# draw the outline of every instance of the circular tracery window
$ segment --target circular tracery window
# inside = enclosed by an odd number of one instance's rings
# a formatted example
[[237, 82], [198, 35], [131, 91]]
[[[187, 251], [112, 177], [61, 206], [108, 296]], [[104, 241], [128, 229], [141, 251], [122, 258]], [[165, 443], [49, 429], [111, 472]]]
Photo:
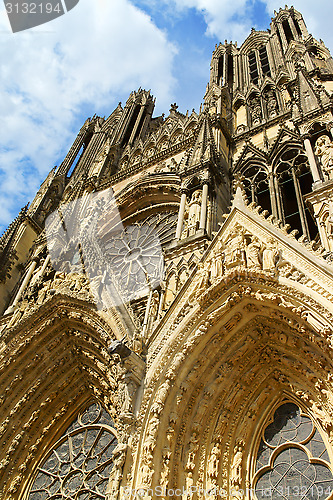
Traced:
[[80, 413], [76, 419], [48, 453], [38, 469], [27, 500], [90, 500], [105, 499], [106, 490], [113, 463], [112, 453], [117, 443], [112, 420], [108, 413], [96, 402], [89, 406], [84, 412]]
[[323, 500], [333, 495], [333, 478], [328, 455], [325, 445], [320, 434], [309, 417], [303, 413], [297, 405], [291, 402], [282, 404], [274, 413], [273, 421], [264, 429], [259, 447], [256, 464], [256, 472], [253, 483], [256, 496], [259, 500], [263, 499], [310, 500]]

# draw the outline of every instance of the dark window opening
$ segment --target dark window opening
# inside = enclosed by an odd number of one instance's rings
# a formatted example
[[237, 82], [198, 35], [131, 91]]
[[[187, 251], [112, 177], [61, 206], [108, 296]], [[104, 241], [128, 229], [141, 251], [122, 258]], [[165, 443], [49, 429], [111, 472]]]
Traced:
[[135, 134], [134, 140], [138, 137], [140, 133], [144, 123], [146, 117], [146, 113], [144, 112], [141, 117], [138, 127]]
[[68, 171], [67, 172], [67, 178], [71, 177], [76, 167], [79, 163], [85, 151], [86, 150], [93, 135], [92, 133], [89, 133], [85, 138], [83, 143], [81, 147], [73, 161]]
[[261, 206], [263, 210], [267, 210], [271, 213], [272, 212], [270, 194], [270, 193], [268, 188], [267, 185], [258, 189], [257, 194], [257, 203]]
[[318, 238], [318, 228], [307, 206], [305, 209], [306, 218], [309, 232], [311, 240], [317, 240]]
[[302, 194], [304, 195], [310, 193], [312, 190], [312, 182], [313, 184], [312, 174], [308, 171], [306, 171], [304, 172], [298, 176], [299, 181]]
[[292, 178], [290, 177], [280, 182], [280, 190], [283, 204], [284, 218], [285, 223], [290, 225], [292, 229], [299, 229], [299, 235], [303, 233], [301, 222], [299, 214], [299, 209], [298, 207], [296, 194]]
[[140, 105], [137, 105], [135, 108], [131, 118], [128, 126], [124, 135], [124, 137], [122, 141], [122, 147], [127, 143], [130, 138], [132, 132], [136, 122], [137, 118], [139, 114], [140, 109]]
[[233, 56], [230, 54], [228, 54], [227, 59], [228, 80], [228, 84], [231, 86], [233, 85], [234, 74], [233, 67]]
[[282, 22], [284, 23], [282, 23], [286, 38], [288, 43], [292, 40], [294, 39], [289, 23], [287, 19]]
[[262, 72], [264, 76], [271, 76], [270, 68], [269, 63], [267, 51], [265, 46], [261, 46], [259, 50], [259, 55], [261, 64]]
[[258, 79], [259, 77], [257, 65], [256, 56], [254, 51], [253, 51], [249, 53], [248, 57], [249, 61], [250, 77], [253, 82], [253, 83], [257, 84], [258, 83]]
[[[303, 195], [312, 192], [312, 186], [313, 180], [312, 175], [309, 170], [305, 172], [298, 176], [298, 178], [302, 194]], [[318, 236], [318, 228], [316, 223], [307, 205], [304, 203], [306, 219], [309, 232], [311, 240], [316, 240]]]
[[298, 21], [295, 19], [294, 18], [294, 23], [297, 33], [298, 34], [301, 39], [302, 37], [302, 32], [299, 25]]
[[219, 57], [218, 64], [218, 84], [220, 84], [220, 81], [222, 86], [224, 84], [223, 80], [224, 66], [224, 56], [223, 54]]

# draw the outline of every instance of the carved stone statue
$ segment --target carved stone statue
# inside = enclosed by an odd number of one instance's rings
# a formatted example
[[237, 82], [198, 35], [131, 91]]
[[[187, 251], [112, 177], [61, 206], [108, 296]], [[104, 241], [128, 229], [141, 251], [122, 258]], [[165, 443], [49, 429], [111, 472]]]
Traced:
[[323, 172], [330, 178], [332, 178], [333, 162], [333, 143], [326, 134], [318, 138], [315, 144], [315, 153], [319, 159], [322, 166]]
[[231, 485], [234, 486], [239, 486], [241, 485], [242, 477], [242, 468], [243, 452], [244, 444], [241, 442], [235, 446], [234, 451], [234, 456], [233, 461], [231, 467], [231, 475], [230, 473], [231, 481]]
[[229, 238], [225, 245], [225, 264], [226, 268], [229, 268], [238, 265], [244, 264], [245, 241], [244, 238], [244, 230], [240, 227], [235, 227], [231, 233]]
[[263, 252], [263, 259], [262, 266], [263, 270], [270, 271], [274, 272], [276, 269], [277, 262], [279, 254], [275, 240], [272, 238], [270, 238]]
[[262, 119], [262, 111], [260, 97], [256, 95], [253, 95], [249, 100], [250, 113], [251, 115], [252, 120], [252, 124], [255, 125], [261, 123]]
[[261, 243], [258, 237], [256, 236], [252, 236], [251, 241], [247, 246], [246, 249], [246, 254], [247, 264], [248, 268], [261, 269], [260, 253], [261, 249]]
[[198, 222], [200, 217], [201, 203], [201, 190], [197, 190], [193, 192], [189, 205], [188, 218], [188, 226], [189, 236], [193, 234], [194, 234]]
[[209, 477], [216, 478], [218, 474], [218, 468], [220, 455], [221, 451], [219, 446], [219, 442], [215, 443], [211, 451], [208, 467], [207, 473]]
[[198, 287], [195, 292], [196, 297], [197, 296], [202, 293], [203, 293], [209, 288], [210, 284], [210, 266], [208, 261], [205, 266], [204, 262], [203, 264], [201, 261], [198, 266], [199, 274], [199, 280]]
[[122, 472], [123, 466], [125, 462], [127, 448], [127, 444], [119, 443], [115, 448], [112, 453], [114, 461], [112, 470], [110, 476], [108, 491], [112, 494], [116, 495], [118, 493], [120, 484], [122, 477]]
[[265, 97], [267, 105], [267, 109], [268, 117], [271, 118], [277, 116], [278, 112], [278, 105], [275, 93], [272, 89], [270, 89], [265, 93]]
[[216, 250], [212, 260], [212, 266], [211, 274], [212, 280], [213, 280], [223, 275], [224, 248], [222, 242], [219, 242], [216, 247]]
[[102, 147], [95, 160], [91, 171], [91, 176], [96, 175], [98, 175], [102, 168], [104, 164], [110, 150], [110, 139], [108, 138], [104, 146]]
[[199, 448], [198, 439], [197, 435], [194, 432], [191, 436], [189, 446], [187, 463], [186, 464], [186, 470], [189, 471], [193, 471], [195, 467], [195, 456], [198, 449]]

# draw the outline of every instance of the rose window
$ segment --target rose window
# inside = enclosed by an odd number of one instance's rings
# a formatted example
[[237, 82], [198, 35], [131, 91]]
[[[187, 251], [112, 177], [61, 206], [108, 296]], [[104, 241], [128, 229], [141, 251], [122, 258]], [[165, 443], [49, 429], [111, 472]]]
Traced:
[[95, 402], [79, 415], [60, 439], [56, 443], [38, 468], [28, 496], [28, 500], [90, 500], [105, 499], [107, 486], [113, 464], [113, 458], [112, 453], [117, 444], [117, 440], [114, 429], [112, 419], [99, 403]]
[[125, 227], [120, 232], [111, 234], [109, 239], [107, 234], [100, 243], [104, 259], [105, 265], [109, 271], [109, 276], [112, 276], [113, 283], [124, 302], [128, 302], [147, 295], [151, 291], [159, 286], [163, 278], [164, 271], [163, 267], [164, 261], [162, 250], [162, 245], [168, 243], [174, 237], [177, 215], [173, 213], [155, 215], [144, 220]]

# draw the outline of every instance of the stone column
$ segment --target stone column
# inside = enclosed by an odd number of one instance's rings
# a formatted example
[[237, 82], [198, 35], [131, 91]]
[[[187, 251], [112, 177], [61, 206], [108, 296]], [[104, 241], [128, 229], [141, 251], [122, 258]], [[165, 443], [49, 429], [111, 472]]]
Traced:
[[157, 318], [158, 320], [161, 316], [163, 303], [164, 302], [165, 290], [163, 289], [161, 289], [160, 294], [159, 308], [158, 309]]
[[284, 214], [283, 209], [281, 202], [280, 190], [279, 183], [276, 176], [275, 175], [273, 179], [274, 183], [274, 189], [276, 197], [277, 207], [277, 217], [285, 222]]
[[145, 105], [142, 104], [134, 126], [129, 140], [129, 144], [131, 144], [134, 142], [134, 138], [141, 120], [143, 114], [145, 109]]
[[206, 229], [207, 210], [208, 190], [208, 184], [206, 183], [203, 185], [202, 194], [201, 211], [200, 216], [200, 220], [199, 229]]
[[303, 18], [301, 16], [301, 18], [297, 20], [299, 26], [302, 33], [303, 38], [306, 39], [308, 36], [308, 31], [305, 23]]
[[292, 32], [294, 39], [294, 40], [298, 40], [298, 35], [294, 22], [294, 20], [290, 17], [289, 19], [288, 17], [288, 22]]
[[49, 263], [51, 258], [50, 254], [48, 254], [42, 266], [42, 268], [39, 273], [41, 278], [43, 276], [47, 266]]
[[146, 336], [149, 318], [149, 316], [151, 304], [153, 292], [153, 290], [150, 290], [147, 302], [144, 320], [142, 332], [142, 337], [145, 338]]
[[279, 218], [277, 206], [275, 189], [274, 176], [273, 172], [272, 174], [271, 172], [268, 177], [269, 185], [270, 198], [272, 211], [272, 215], [277, 218]]
[[311, 143], [308, 137], [307, 137], [305, 138], [304, 139], [304, 146], [306, 151], [310, 166], [310, 169], [313, 177], [314, 183], [322, 182], [321, 181], [315, 157], [313, 151]]
[[298, 208], [300, 216], [303, 235], [307, 237], [310, 241], [310, 237], [307, 224], [304, 205], [301, 191], [298, 179], [296, 175], [295, 170], [296, 169], [292, 168], [292, 176], [296, 195]]
[[182, 230], [184, 217], [186, 201], [186, 194], [184, 191], [181, 196], [180, 208], [179, 209], [178, 219], [175, 238], [179, 240], [180, 239]]
[[27, 273], [18, 291], [12, 304], [5, 312], [5, 314], [11, 314], [15, 309], [25, 290], [29, 282], [37, 264], [37, 260], [33, 260], [30, 265]]

